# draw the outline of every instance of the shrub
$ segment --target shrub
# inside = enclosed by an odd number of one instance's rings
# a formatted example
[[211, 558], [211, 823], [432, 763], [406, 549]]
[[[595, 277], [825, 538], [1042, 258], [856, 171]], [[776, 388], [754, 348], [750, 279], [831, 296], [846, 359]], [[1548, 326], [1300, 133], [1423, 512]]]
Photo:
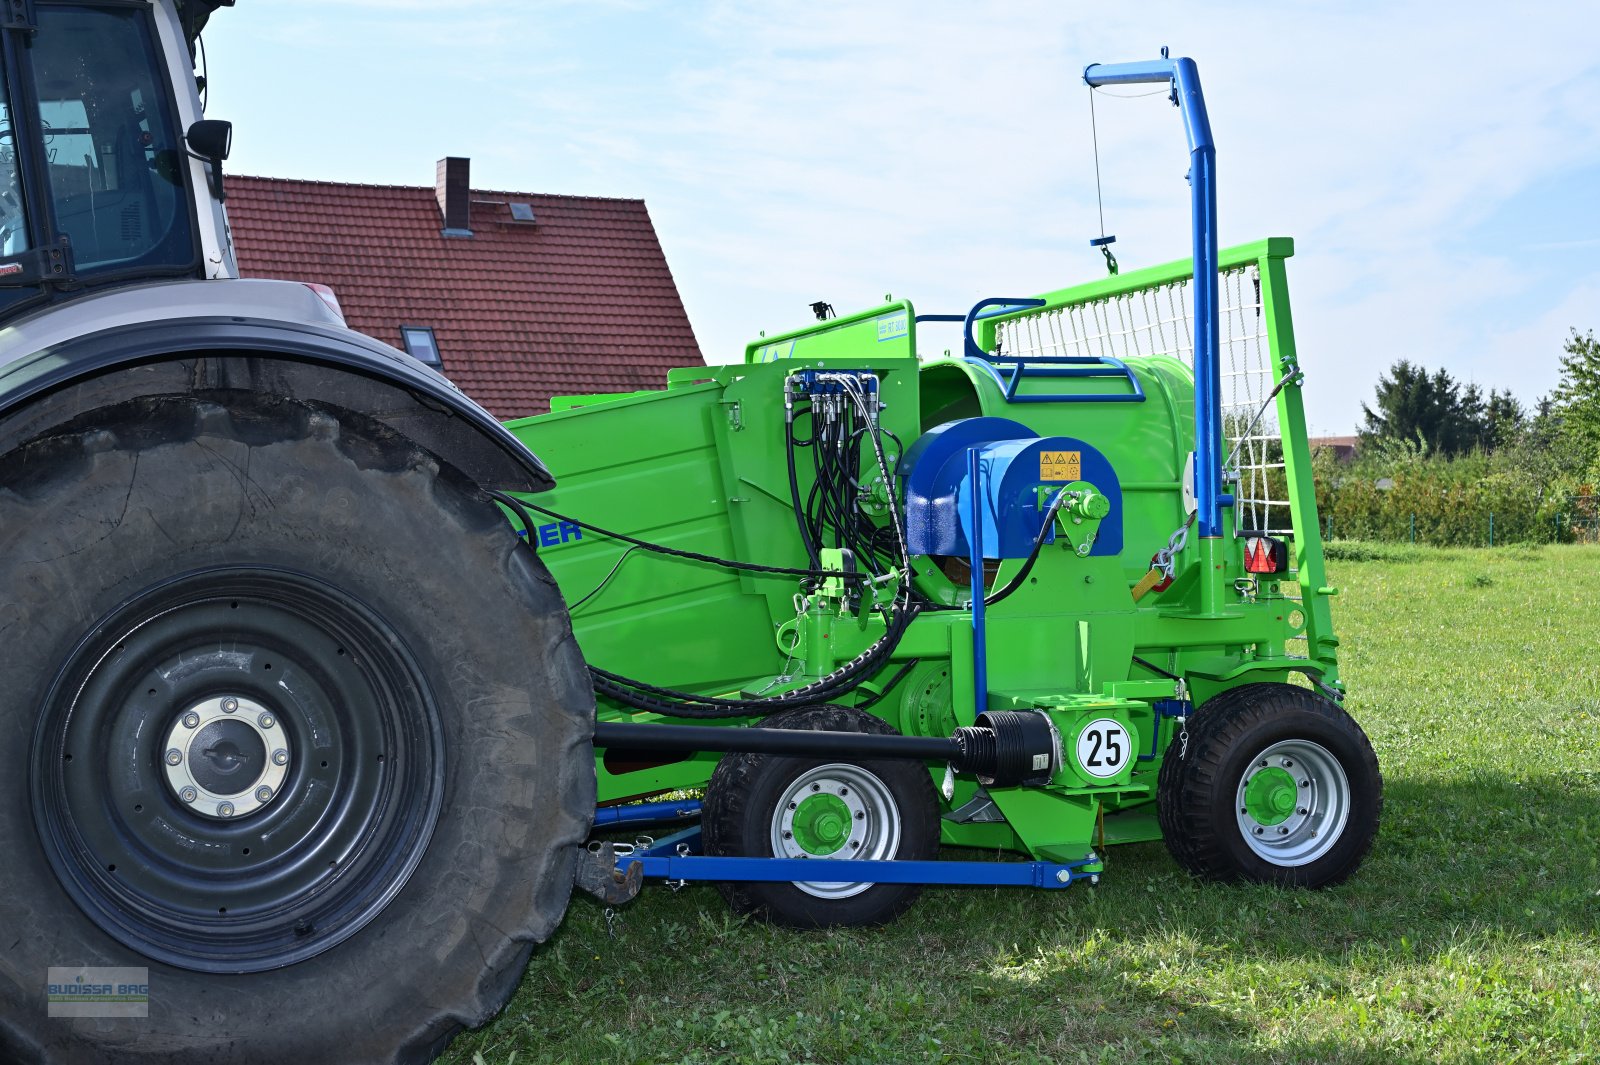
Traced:
[[1319, 513], [1332, 538], [1416, 543], [1443, 546], [1482, 546], [1490, 543], [1492, 515], [1493, 544], [1536, 544], [1571, 540], [1571, 516], [1583, 513], [1583, 503], [1574, 501], [1587, 487], [1557, 477], [1546, 481], [1533, 476], [1517, 454], [1477, 452], [1449, 459], [1404, 447], [1383, 449], [1342, 467], [1320, 455], [1315, 467]]

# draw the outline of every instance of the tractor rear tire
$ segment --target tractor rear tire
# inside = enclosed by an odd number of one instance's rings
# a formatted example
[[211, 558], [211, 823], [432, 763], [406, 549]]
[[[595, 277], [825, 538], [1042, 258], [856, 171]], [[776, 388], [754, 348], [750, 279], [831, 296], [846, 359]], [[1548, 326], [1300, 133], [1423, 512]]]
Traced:
[[1374, 842], [1382, 809], [1382, 781], [1376, 757], [1361, 727], [1338, 704], [1308, 689], [1282, 683], [1253, 683], [1222, 692], [1203, 704], [1190, 722], [1186, 757], [1174, 746], [1167, 751], [1158, 778], [1158, 816], [1168, 848], [1180, 865], [1195, 875], [1222, 881], [1238, 880], [1312, 888], [1339, 883], [1354, 873]]
[[[706, 787], [702, 821], [706, 854], [734, 857], [814, 857], [824, 871], [830, 856], [855, 858], [925, 860], [937, 857], [940, 833], [937, 797], [927, 767], [920, 762], [895, 759], [843, 760], [740, 752], [723, 757]], [[735, 911], [794, 927], [813, 928], [881, 925], [904, 912], [920, 892], [920, 885], [819, 882], [723, 882], [718, 887]], [[762, 721], [764, 728], [898, 735], [890, 725], [866, 712], [843, 706], [823, 705], [779, 712]]]
[[[491, 502], [459, 471], [363, 416], [255, 394], [220, 392], [141, 399], [88, 412], [0, 457], [0, 1006], [0, 1060], [53, 1065], [324, 1062], [383, 1065], [429, 1061], [460, 1027], [485, 1022], [515, 990], [532, 949], [562, 918], [593, 811], [592, 692], [558, 589]], [[47, 1000], [47, 984], [67, 985], [86, 966], [133, 970], [148, 989], [147, 1016], [86, 1016]]]

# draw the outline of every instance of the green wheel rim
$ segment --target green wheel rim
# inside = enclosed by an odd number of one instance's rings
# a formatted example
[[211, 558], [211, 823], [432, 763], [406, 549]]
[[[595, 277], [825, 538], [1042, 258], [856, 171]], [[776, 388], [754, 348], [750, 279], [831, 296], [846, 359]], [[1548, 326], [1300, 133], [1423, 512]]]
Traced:
[[[817, 859], [823, 862], [840, 859], [892, 859], [898, 851], [901, 832], [900, 812], [888, 784], [867, 768], [847, 763], [830, 763], [807, 768], [790, 781], [778, 797], [771, 824], [771, 852], [775, 857]], [[799, 891], [821, 898], [847, 898], [872, 888], [869, 882], [816, 881], [794, 882]]]
[[800, 847], [812, 855], [821, 856], [831, 855], [845, 846], [851, 835], [852, 811], [842, 798], [830, 793], [817, 793], [800, 800], [792, 824], [793, 837]]
[[1260, 825], [1269, 827], [1276, 826], [1287, 820], [1296, 810], [1296, 780], [1286, 769], [1273, 766], [1257, 771], [1247, 779], [1245, 790], [1245, 808], [1249, 816]]
[[1328, 853], [1344, 832], [1351, 815], [1353, 797], [1347, 774], [1336, 756], [1323, 745], [1302, 738], [1273, 743], [1252, 757], [1239, 778], [1235, 798], [1237, 825], [1245, 843], [1258, 857], [1281, 867], [1305, 866]]

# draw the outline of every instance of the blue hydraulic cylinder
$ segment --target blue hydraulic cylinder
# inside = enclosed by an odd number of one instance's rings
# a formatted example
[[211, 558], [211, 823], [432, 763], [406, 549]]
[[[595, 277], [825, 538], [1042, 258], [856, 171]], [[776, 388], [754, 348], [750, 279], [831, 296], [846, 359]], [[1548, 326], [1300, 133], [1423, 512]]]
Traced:
[[1221, 488], [1222, 432], [1220, 409], [1220, 310], [1219, 306], [1215, 150], [1196, 65], [1191, 58], [1164, 58], [1160, 60], [1119, 64], [1092, 64], [1084, 70], [1084, 80], [1091, 88], [1114, 84], [1170, 82], [1182, 114], [1191, 157], [1190, 172], [1194, 277], [1194, 319], [1196, 346], [1194, 355], [1196, 448], [1195, 481], [1198, 536], [1205, 538], [1222, 536], [1221, 508], [1226, 501]]

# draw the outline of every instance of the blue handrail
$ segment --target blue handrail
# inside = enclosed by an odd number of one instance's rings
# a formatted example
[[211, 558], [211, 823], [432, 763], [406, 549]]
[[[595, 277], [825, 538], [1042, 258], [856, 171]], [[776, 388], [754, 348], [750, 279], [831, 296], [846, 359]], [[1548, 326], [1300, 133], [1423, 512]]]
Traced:
[[[1135, 374], [1124, 361], [1108, 356], [1040, 356], [1028, 358], [988, 355], [981, 359], [968, 361], [983, 368], [993, 377], [1008, 403], [1038, 402], [1144, 402], [1146, 396]], [[1125, 378], [1132, 389], [1129, 393], [1107, 394], [1059, 393], [1016, 394], [1023, 377]], [[1009, 369], [1009, 374], [1002, 374], [1002, 368]]]
[[998, 316], [1020, 310], [1042, 307], [1048, 302], [1041, 298], [1010, 298], [992, 297], [978, 301], [964, 318], [964, 352], [967, 358], [990, 359], [990, 354], [984, 351], [973, 336], [973, 326], [977, 320]]
[[[973, 326], [977, 321], [1046, 305], [1047, 301], [1040, 298], [991, 297], [978, 301], [966, 315], [919, 315], [917, 321], [964, 321], [964, 353], [969, 362], [980, 366], [994, 378], [1007, 403], [1022, 402], [1143, 402], [1146, 398], [1140, 382], [1125, 362], [1115, 358], [1099, 356], [1012, 356], [984, 351], [973, 336]], [[1122, 377], [1130, 384], [1131, 392], [1124, 394], [1076, 394], [1062, 393], [1018, 394], [1019, 385], [1025, 377], [1089, 378]]]

